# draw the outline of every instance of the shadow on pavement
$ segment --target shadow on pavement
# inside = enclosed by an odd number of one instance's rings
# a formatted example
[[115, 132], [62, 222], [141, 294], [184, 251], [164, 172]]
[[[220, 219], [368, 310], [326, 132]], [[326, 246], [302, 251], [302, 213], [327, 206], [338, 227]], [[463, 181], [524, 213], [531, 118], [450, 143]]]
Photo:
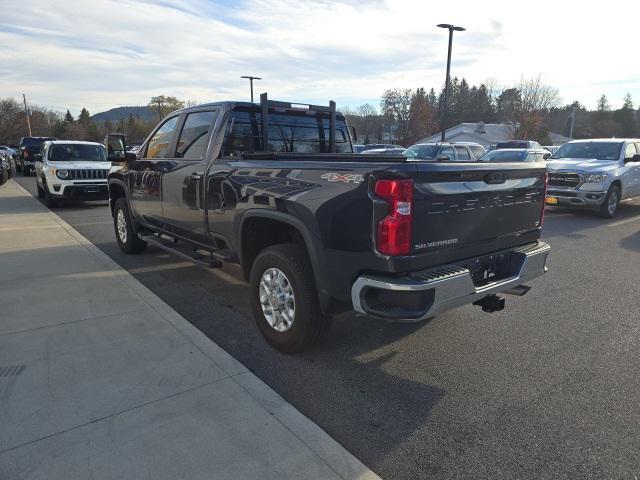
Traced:
[[[447, 394], [443, 389], [388, 373], [386, 366], [396, 358], [394, 343], [417, 332], [428, 323], [393, 323], [362, 317], [349, 313], [335, 317], [330, 327], [316, 347], [301, 355], [285, 355], [271, 348], [261, 336], [254, 321], [248, 301], [248, 287], [240, 277], [239, 268], [231, 265], [209, 271], [186, 264], [160, 250], [149, 247], [143, 255], [122, 257], [115, 244], [104, 243], [96, 245], [130, 271], [133, 275], [214, 341], [250, 369], [291, 403], [359, 457], [368, 462], [372, 455], [384, 457], [394, 451], [426, 424], [433, 408]], [[228, 282], [229, 278], [237, 280], [235, 284]]]

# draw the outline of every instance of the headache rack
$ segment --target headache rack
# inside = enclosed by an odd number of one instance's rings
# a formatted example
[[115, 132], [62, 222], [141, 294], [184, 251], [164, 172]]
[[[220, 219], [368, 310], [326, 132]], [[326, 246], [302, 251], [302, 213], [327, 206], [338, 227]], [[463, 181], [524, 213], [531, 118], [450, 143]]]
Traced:
[[261, 117], [262, 125], [262, 140], [263, 150], [268, 144], [269, 107], [282, 111], [291, 110], [298, 111], [319, 112], [330, 113], [329, 147], [329, 153], [336, 153], [336, 105], [335, 101], [331, 100], [328, 107], [324, 106], [269, 100], [266, 92], [260, 95], [260, 102], [262, 113]]

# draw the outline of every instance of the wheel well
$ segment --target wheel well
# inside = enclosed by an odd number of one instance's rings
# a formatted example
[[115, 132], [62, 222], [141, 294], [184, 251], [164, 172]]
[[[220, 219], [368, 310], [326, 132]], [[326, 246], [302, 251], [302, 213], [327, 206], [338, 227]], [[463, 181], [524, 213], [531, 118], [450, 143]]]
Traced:
[[613, 186], [614, 185], [618, 186], [619, 189], [622, 195], [622, 185], [620, 181], [618, 180], [614, 180], [611, 185]]
[[118, 198], [125, 197], [126, 195], [124, 188], [116, 183], [110, 183], [109, 186], [109, 200], [111, 212], [113, 217], [114, 211], [114, 207], [116, 202]]
[[241, 265], [245, 279], [249, 279], [251, 269], [254, 261], [258, 254], [264, 249], [273, 245], [285, 243], [295, 243], [300, 245], [307, 249], [304, 239], [300, 231], [291, 225], [282, 221], [266, 218], [260, 218], [256, 217], [247, 219], [243, 224], [241, 235]]

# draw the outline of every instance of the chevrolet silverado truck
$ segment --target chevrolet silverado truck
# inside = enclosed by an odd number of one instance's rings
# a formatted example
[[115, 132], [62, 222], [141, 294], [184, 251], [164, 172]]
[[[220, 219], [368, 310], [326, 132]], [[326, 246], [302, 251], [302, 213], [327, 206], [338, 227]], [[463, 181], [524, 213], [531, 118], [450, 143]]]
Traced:
[[602, 218], [610, 218], [614, 216], [621, 200], [640, 196], [640, 139], [613, 139], [574, 140], [563, 145], [552, 155], [547, 163], [549, 188], [546, 199], [547, 205], [596, 210]]
[[419, 321], [459, 306], [474, 303], [489, 312], [503, 309], [505, 300], [498, 293], [525, 294], [529, 288], [525, 283], [545, 273], [549, 246], [539, 241], [543, 220], [546, 183], [545, 163], [416, 162], [401, 156], [353, 154], [351, 131], [332, 101], [328, 107], [272, 101], [263, 93], [259, 104], [239, 102], [212, 103], [173, 112], [155, 128], [136, 155], [127, 153], [123, 136], [110, 134], [106, 140], [113, 164], [108, 179], [111, 208], [117, 242], [123, 253], [140, 253], [150, 244], [207, 267], [218, 267], [223, 262], [237, 262], [250, 286], [248, 298], [260, 331], [271, 345], [285, 352], [298, 352], [312, 345], [327, 325], [330, 315], [350, 310], [379, 319]]

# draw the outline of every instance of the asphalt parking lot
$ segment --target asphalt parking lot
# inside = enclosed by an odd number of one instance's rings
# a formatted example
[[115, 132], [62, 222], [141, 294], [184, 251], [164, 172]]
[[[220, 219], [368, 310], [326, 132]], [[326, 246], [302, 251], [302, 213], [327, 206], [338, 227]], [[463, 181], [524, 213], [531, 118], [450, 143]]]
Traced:
[[[109, 211], [105, 203], [70, 204], [56, 208], [55, 212], [304, 413], [382, 477], [392, 479], [444, 478], [640, 478], [640, 312], [637, 299], [640, 265], [640, 201], [622, 204], [615, 219], [603, 220], [590, 213], [548, 212], [543, 237], [552, 246], [548, 275], [532, 283], [533, 289], [526, 297], [508, 297], [505, 311], [485, 315], [478, 307], [466, 306], [439, 316], [424, 324], [393, 324], [347, 314], [336, 317], [319, 346], [300, 356], [286, 356], [268, 347], [254, 324], [247, 301], [247, 288], [233, 265], [208, 272], [151, 247], [140, 256], [124, 256], [116, 245]], [[35, 195], [35, 178], [17, 178], [22, 186]]]

